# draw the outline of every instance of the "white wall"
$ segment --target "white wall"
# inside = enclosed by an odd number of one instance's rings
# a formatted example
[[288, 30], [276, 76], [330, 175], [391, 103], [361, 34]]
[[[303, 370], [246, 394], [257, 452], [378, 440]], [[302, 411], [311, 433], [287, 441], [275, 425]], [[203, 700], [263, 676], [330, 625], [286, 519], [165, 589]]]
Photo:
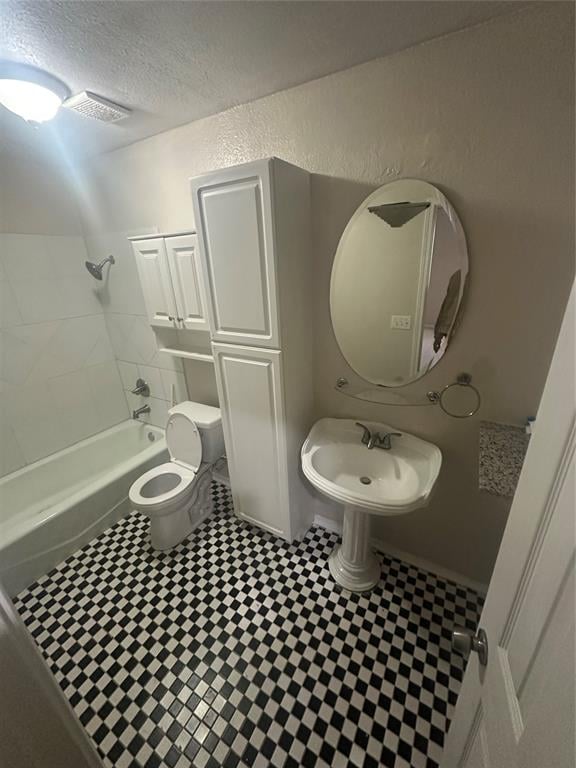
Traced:
[[[481, 581], [489, 577], [507, 516], [509, 502], [479, 492], [477, 476], [478, 419], [482, 417], [518, 423], [536, 412], [573, 272], [573, 171], [574, 167], [573, 10], [569, 3], [536, 4], [518, 13], [274, 95], [160, 135], [98, 158], [87, 171], [85, 223], [91, 232], [107, 234], [156, 225], [162, 230], [188, 229], [194, 224], [187, 177], [240, 162], [275, 154], [314, 173], [312, 189], [314, 247], [311, 268], [316, 290], [316, 414], [383, 420], [436, 442], [443, 450], [444, 464], [436, 494], [429, 507], [400, 519], [379, 520], [376, 533], [391, 544]], [[477, 418], [463, 421], [449, 419], [436, 408], [388, 408], [355, 402], [336, 393], [332, 386], [339, 375], [355, 378], [340, 354], [331, 329], [328, 298], [331, 265], [341, 232], [359, 203], [374, 187], [399, 177], [419, 177], [439, 186], [458, 210], [469, 240], [471, 265], [470, 288], [463, 322], [447, 355], [426, 379], [405, 389], [415, 395], [450, 382], [463, 369], [471, 372], [483, 395], [483, 407]]]
[[[48, 235], [82, 235], [82, 222], [77, 202], [77, 193], [63, 167], [66, 158], [56, 150], [52, 153], [42, 146], [17, 149], [14, 145], [3, 144], [0, 153], [0, 232], [23, 233], [42, 233]], [[35, 130], [23, 123], [23, 131]]]
[[127, 405], [100, 303], [94, 289], [95, 283], [83, 265], [88, 257], [73, 187], [50, 161], [20, 157], [17, 162], [0, 157], [2, 173], [0, 247], [0, 476], [11, 472], [127, 418]]

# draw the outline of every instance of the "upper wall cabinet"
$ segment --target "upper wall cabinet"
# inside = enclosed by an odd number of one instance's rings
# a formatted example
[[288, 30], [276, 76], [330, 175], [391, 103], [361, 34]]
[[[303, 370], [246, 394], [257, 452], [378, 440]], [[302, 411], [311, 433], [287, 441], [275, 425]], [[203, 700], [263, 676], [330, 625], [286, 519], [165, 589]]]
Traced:
[[155, 326], [192, 329], [208, 331], [209, 327], [206, 312], [206, 304], [202, 271], [197, 245], [196, 235], [191, 234], [184, 235], [135, 239], [132, 243], [150, 323]]
[[212, 173], [192, 180], [192, 195], [198, 232], [206, 270], [208, 304], [213, 340], [217, 341], [275, 348], [279, 347], [279, 342], [274, 229], [272, 210], [273, 163], [268, 160]]
[[177, 319], [185, 328], [209, 331], [209, 326], [207, 317], [202, 268], [196, 235], [184, 235], [165, 238], [165, 242], [170, 272], [175, 296], [177, 311]]

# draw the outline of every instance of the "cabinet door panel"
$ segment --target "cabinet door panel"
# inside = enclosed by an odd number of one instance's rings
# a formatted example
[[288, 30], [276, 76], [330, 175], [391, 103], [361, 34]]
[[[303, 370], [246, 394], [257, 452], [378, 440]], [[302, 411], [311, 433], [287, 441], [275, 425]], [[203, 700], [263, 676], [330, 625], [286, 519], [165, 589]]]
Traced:
[[169, 327], [175, 327], [176, 305], [169, 270], [167, 255], [164, 241], [161, 237], [147, 240], [139, 240], [132, 243], [150, 324], [158, 326]]
[[213, 344], [216, 373], [235, 511], [242, 518], [285, 538], [290, 539], [286, 453], [281, 377], [281, 352], [218, 344]]
[[177, 316], [185, 328], [201, 330], [210, 330], [206, 314], [206, 305], [201, 262], [197, 246], [197, 238], [194, 234], [166, 238], [165, 242], [176, 302]]
[[204, 254], [212, 323], [212, 336], [214, 340], [270, 347], [279, 347], [277, 320], [275, 263], [269, 164], [262, 163], [259, 173], [253, 166], [251, 176], [244, 170], [223, 171], [212, 175], [195, 189], [193, 184], [199, 236]]

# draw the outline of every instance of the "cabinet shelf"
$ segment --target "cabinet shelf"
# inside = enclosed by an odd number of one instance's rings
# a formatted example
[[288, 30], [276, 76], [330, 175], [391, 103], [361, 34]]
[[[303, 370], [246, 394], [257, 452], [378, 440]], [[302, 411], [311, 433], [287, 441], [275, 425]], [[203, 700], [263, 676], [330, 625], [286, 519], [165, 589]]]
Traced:
[[160, 347], [159, 352], [165, 353], [177, 357], [210, 363], [214, 364], [214, 358], [212, 354], [196, 352], [168, 347]]

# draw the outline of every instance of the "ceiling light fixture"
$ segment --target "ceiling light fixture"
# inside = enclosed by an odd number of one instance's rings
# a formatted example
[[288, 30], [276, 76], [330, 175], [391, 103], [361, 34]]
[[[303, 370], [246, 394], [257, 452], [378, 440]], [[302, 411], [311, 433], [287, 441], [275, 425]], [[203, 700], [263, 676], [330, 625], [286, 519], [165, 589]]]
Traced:
[[70, 91], [61, 81], [49, 74], [32, 66], [10, 62], [0, 62], [0, 104], [28, 122], [38, 124], [54, 119], [64, 99], [68, 97]]

